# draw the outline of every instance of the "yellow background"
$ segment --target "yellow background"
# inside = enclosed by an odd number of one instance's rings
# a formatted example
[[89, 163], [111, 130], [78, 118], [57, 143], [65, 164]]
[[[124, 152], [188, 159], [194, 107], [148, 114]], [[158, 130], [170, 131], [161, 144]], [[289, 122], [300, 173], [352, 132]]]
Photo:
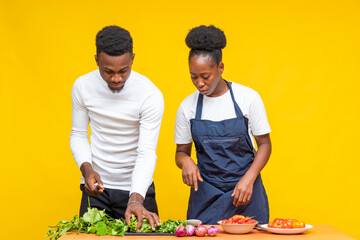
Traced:
[[263, 1], [259, 0], [237, 1], [170, 1], [18, 1], [1, 0], [0, 7], [1, 54], [0, 101], [0, 156], [1, 160], [0, 239], [43, 239], [49, 225], [77, 214], [80, 202], [79, 180], [80, 174], [69, 149], [69, 137], [71, 126], [71, 105], [70, 94], [73, 82], [80, 76], [95, 69], [95, 35], [104, 26], [114, 24], [124, 27], [132, 34], [136, 56], [133, 69], [150, 78], [164, 94], [165, 110], [158, 146], [158, 162], [154, 176], [161, 219], [185, 219], [189, 189], [182, 183], [181, 172], [174, 164], [175, 143], [173, 143], [175, 114], [180, 102], [195, 90], [188, 73], [187, 59], [189, 50], [183, 41], [190, 28], [203, 24], [213, 24], [225, 30], [228, 44], [224, 51], [225, 79], [251, 87], [261, 94], [272, 130], [273, 154], [262, 174], [269, 198], [271, 219], [278, 217], [298, 218], [310, 224], [327, 223], [355, 238], [360, 238], [359, 223], [359, 157], [360, 49], [360, 2], [356, 0], [321, 1], [307, 0], [285, 1]]

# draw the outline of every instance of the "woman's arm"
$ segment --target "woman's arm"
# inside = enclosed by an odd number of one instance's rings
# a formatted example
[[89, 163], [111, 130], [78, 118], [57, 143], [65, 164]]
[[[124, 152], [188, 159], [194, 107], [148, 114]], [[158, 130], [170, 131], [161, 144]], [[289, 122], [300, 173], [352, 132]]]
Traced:
[[177, 144], [176, 154], [175, 156], [176, 164], [181, 170], [182, 168], [182, 174], [183, 182], [189, 186], [193, 187], [196, 192], [198, 189], [198, 180], [202, 182], [204, 181], [201, 177], [199, 170], [197, 166], [191, 157], [191, 153], [192, 143], [187, 143], [189, 144]]
[[241, 180], [236, 185], [233, 192], [232, 197], [234, 197], [233, 204], [237, 206], [244, 204], [250, 201], [251, 195], [252, 197], [253, 185], [261, 170], [264, 168], [268, 161], [271, 153], [271, 142], [269, 134], [254, 136], [258, 147], [258, 150], [256, 154], [253, 162], [251, 166]]

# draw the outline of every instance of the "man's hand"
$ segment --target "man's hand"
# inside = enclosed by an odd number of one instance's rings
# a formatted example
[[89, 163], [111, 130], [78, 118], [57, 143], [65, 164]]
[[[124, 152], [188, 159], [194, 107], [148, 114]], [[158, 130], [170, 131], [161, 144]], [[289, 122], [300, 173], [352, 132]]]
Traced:
[[137, 193], [132, 193], [129, 199], [127, 208], [125, 214], [126, 223], [129, 224], [131, 216], [133, 213], [136, 217], [137, 215], [138, 222], [137, 231], [140, 231], [143, 221], [144, 216], [149, 222], [153, 231], [155, 231], [154, 221], [158, 227], [159, 225], [160, 227], [160, 223], [158, 215], [155, 213], [150, 212], [145, 209], [143, 205], [143, 199], [141, 195]]
[[[90, 163], [86, 162], [85, 162], [81, 165], [80, 169], [85, 179], [85, 190], [91, 195], [95, 197], [102, 193], [104, 190], [103, 182], [102, 182], [99, 174], [95, 171], [93, 169]], [[94, 184], [98, 183], [97, 184], [97, 185]]]

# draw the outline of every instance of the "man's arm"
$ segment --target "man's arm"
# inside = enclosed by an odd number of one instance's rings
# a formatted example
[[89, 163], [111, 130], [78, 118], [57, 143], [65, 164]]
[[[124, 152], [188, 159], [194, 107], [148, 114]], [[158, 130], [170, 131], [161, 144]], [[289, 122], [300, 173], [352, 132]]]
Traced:
[[[71, 95], [72, 103], [72, 127], [70, 137], [70, 146], [73, 156], [85, 179], [85, 188], [91, 195], [96, 196], [100, 194], [104, 189], [103, 184], [98, 173], [94, 171], [91, 164], [92, 162], [92, 158], [91, 149], [89, 143], [87, 131], [88, 131], [89, 117], [87, 108], [83, 104], [81, 93], [80, 82], [78, 79], [74, 84]], [[97, 181], [100, 187], [96, 188], [94, 185]]]
[[143, 206], [143, 202], [146, 196], [146, 193], [151, 183], [156, 163], [156, 148], [158, 140], [161, 122], [164, 109], [164, 102], [161, 92], [150, 95], [144, 102], [140, 112], [140, 127], [139, 131], [138, 154], [132, 176], [130, 196], [127, 209], [125, 215], [126, 221], [129, 222], [132, 213], [138, 217], [139, 224], [137, 229], [141, 228], [143, 217], [146, 217], [151, 225], [153, 230], [155, 230], [154, 223], [155, 221], [157, 225], [160, 225], [158, 216], [154, 213], [148, 212]]

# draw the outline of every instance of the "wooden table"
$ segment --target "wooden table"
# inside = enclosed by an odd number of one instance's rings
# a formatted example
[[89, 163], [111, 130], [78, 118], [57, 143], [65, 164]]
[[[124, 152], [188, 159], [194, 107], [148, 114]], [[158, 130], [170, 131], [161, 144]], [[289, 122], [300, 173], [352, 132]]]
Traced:
[[[190, 238], [194, 240], [206, 238], [207, 239], [221, 240], [224, 239], [234, 239], [247, 240], [278, 239], [282, 240], [307, 239], [346, 240], [355, 239], [327, 224], [314, 224], [313, 228], [304, 233], [300, 234], [292, 235], [284, 235], [274, 234], [257, 230], [252, 230], [252, 232], [247, 234], [241, 234], [237, 235], [224, 233], [219, 225], [219, 233], [214, 237], [206, 236], [202, 238], [198, 238], [197, 236], [178, 238], [181, 239], [186, 239]], [[85, 239], [113, 240], [133, 240], [146, 239], [167, 240], [171, 239], [173, 240], [177, 238], [176, 236], [126, 236], [122, 237], [118, 236], [98, 236], [94, 234], [78, 234], [80, 235], [74, 234], [65, 234], [59, 239], [63, 240], [78, 239], [80, 240]]]

